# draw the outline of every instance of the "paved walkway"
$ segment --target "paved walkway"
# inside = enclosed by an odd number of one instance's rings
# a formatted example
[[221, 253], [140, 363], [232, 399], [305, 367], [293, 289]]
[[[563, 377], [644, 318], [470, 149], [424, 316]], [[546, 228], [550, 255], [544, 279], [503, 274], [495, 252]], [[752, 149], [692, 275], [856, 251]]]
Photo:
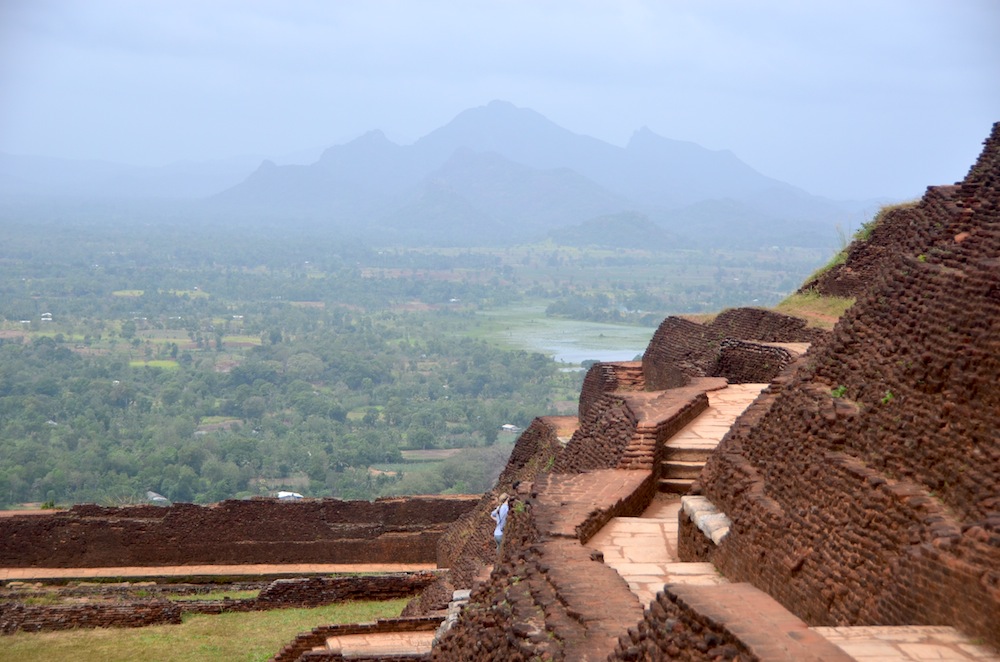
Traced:
[[629, 585], [645, 608], [667, 583], [709, 585], [727, 583], [711, 563], [681, 563], [677, 554], [679, 496], [660, 494], [640, 518], [615, 518], [588, 541], [587, 547], [602, 552], [605, 563], [616, 570]]
[[723, 389], [707, 392], [710, 407], [665, 443], [668, 449], [714, 450], [736, 420], [769, 384], [739, 384], [730, 385]]
[[941, 626], [862, 626], [858, 627], [815, 627], [811, 629], [835, 644], [858, 662], [926, 662], [930, 660], [956, 662], [1000, 662], [1000, 654], [986, 646], [974, 644], [965, 636], [951, 627]]
[[28, 581], [50, 579], [70, 579], [135, 578], [215, 576], [278, 576], [291, 575], [295, 576], [352, 573], [391, 573], [425, 571], [439, 569], [434, 564], [253, 564], [249, 565], [202, 565], [134, 567], [78, 568], [0, 568], [0, 581]]

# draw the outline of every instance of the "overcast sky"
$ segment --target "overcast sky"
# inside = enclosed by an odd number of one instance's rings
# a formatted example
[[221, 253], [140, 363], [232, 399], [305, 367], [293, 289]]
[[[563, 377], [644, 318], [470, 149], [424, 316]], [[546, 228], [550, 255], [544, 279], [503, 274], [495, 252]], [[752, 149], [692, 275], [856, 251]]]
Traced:
[[567, 129], [621, 145], [642, 125], [666, 137], [731, 151], [757, 170], [819, 194], [848, 198], [920, 196], [927, 185], [949, 183], [965, 177], [994, 121], [1000, 121], [1000, 3], [996, 0], [688, 0], [491, 0], [0, 0], [0, 151], [157, 165], [184, 159], [204, 160], [250, 154], [275, 158], [343, 142], [376, 127], [398, 140], [413, 140], [442, 125], [463, 110], [499, 99], [536, 110]]

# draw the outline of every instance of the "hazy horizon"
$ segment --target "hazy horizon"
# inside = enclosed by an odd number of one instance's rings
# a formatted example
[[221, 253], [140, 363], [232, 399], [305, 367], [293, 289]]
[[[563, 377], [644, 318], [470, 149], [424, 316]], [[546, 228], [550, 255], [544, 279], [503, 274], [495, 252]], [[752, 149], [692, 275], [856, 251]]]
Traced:
[[977, 157], [993, 122], [1000, 119], [1000, 5], [989, 0], [808, 3], [774, 0], [751, 5], [735, 2], [472, 2], [459, 5], [441, 2], [182, 2], [106, 0], [7, 0], [0, 7], [0, 152], [147, 165], [247, 157], [306, 163], [323, 149], [378, 128], [398, 143], [418, 139], [467, 109], [501, 99], [536, 111], [564, 128], [621, 146], [640, 128], [715, 150], [728, 149], [761, 173], [834, 198], [917, 197], [927, 186], [960, 180]]

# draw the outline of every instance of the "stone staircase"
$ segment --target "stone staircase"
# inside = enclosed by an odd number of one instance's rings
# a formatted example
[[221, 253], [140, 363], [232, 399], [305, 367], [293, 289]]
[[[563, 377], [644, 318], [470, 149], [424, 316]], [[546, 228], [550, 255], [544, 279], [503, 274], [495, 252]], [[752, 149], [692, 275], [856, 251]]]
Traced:
[[[745, 408], [755, 399], [765, 385], [734, 385], [709, 393], [710, 407], [666, 442], [658, 494], [640, 517], [613, 517], [585, 543], [595, 556], [618, 573], [649, 614], [667, 597], [696, 611], [705, 622], [735, 635], [751, 654], [763, 662], [922, 662], [930, 659], [957, 662], [1000, 662], [999, 652], [947, 626], [913, 626], [810, 627], [767, 594], [746, 583], [731, 583], [709, 563], [681, 563], [677, 549], [679, 517], [691, 517], [693, 522], [706, 509], [696, 503], [682, 505], [682, 501], [708, 501], [701, 497], [681, 497], [698, 477], [712, 451]], [[714, 545], [720, 542], [702, 526], [698, 526]]]
[[643, 373], [641, 360], [634, 362], [622, 362], [615, 364], [615, 377], [618, 391], [643, 391], [645, 388], [645, 378]]
[[752, 403], [767, 384], [736, 384], [708, 393], [709, 408], [665, 442], [663, 449], [663, 459], [660, 465], [659, 492], [672, 494], [686, 494], [700, 474], [706, 461], [741, 413]]
[[762, 662], [921, 662], [929, 660], [957, 662], [1000, 662], [997, 651], [947, 626], [892, 626], [810, 627], [767, 594], [746, 583], [731, 583], [709, 563], [680, 562], [677, 552], [678, 516], [684, 516], [680, 498], [660, 493], [640, 517], [614, 517], [585, 544], [621, 576], [649, 614], [668, 593], [671, 600], [685, 604], [711, 624], [732, 633]]
[[661, 462], [660, 469], [659, 492], [682, 495], [687, 493], [701, 472], [712, 451], [707, 449], [670, 447], [666, 447], [666, 458]]

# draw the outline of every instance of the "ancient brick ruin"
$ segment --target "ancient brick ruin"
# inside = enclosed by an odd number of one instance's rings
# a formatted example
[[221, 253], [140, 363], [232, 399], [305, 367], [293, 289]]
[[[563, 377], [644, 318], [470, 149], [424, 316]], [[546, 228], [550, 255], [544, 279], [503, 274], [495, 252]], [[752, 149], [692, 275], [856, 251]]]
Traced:
[[[291, 558], [277, 542], [291, 540], [296, 560], [373, 558], [376, 549], [397, 562], [420, 556], [448, 569], [407, 606], [402, 619], [350, 626], [321, 626], [289, 643], [274, 660], [345, 660], [328, 642], [340, 634], [434, 630], [463, 588], [472, 594], [450, 629], [439, 633], [432, 650], [406, 659], [463, 660], [853, 660], [824, 634], [824, 626], [947, 626], [975, 641], [1000, 647], [1000, 176], [1000, 127], [997, 123], [977, 164], [959, 185], [930, 188], [921, 202], [883, 214], [868, 240], [853, 243], [845, 262], [805, 286], [819, 292], [858, 299], [830, 333], [809, 327], [799, 319], [760, 309], [727, 310], [707, 324], [672, 317], [662, 322], [640, 362], [596, 364], [585, 377], [577, 417], [539, 417], [523, 433], [493, 491], [428, 508], [438, 514], [422, 519], [401, 503], [357, 506], [353, 515], [321, 501], [285, 519], [287, 504], [269, 503], [270, 512], [255, 519], [252, 505], [229, 503], [213, 509], [181, 508], [174, 518], [157, 509], [121, 513], [88, 507], [31, 525], [25, 520], [0, 531], [0, 554], [27, 565], [39, 563], [23, 542], [49, 547], [46, 563], [109, 562], [110, 554], [91, 550], [106, 544], [118, 554], [128, 553], [126, 541], [141, 541], [132, 559], [145, 566], [178, 562], [156, 546], [179, 545], [189, 563], [197, 550], [183, 541], [205, 534], [215, 560], [236, 558], [231, 542], [212, 532], [223, 516], [250, 553], [271, 562]], [[643, 516], [652, 502], [688, 498], [673, 520], [681, 561], [710, 561], [720, 574], [710, 587], [664, 582], [651, 602], [640, 601], [635, 587], [593, 543], [614, 520]], [[712, 451], [678, 445], [674, 439], [712, 409], [712, 399], [743, 387], [756, 396]], [[496, 553], [489, 513], [501, 491], [515, 495], [501, 551]], [[343, 534], [337, 543], [318, 534], [335, 530]]]
[[478, 497], [420, 497], [381, 499], [372, 502], [329, 499], [286, 502], [269, 499], [223, 502], [210, 506], [178, 504], [168, 507], [147, 506], [105, 507], [89, 504], [76, 505], [68, 511], [44, 516], [19, 516], [0, 518], [0, 557], [6, 567], [57, 567], [70, 568], [209, 564], [304, 563], [434, 563], [437, 557], [437, 542], [448, 526], [477, 502]]
[[[823, 625], [951, 625], [976, 640], [1000, 646], [1000, 229], [1000, 123], [964, 183], [929, 189], [922, 202], [883, 215], [868, 241], [852, 244], [846, 263], [807, 286], [826, 294], [858, 298], [831, 333], [805, 327], [802, 321], [761, 310], [730, 310], [707, 325], [670, 317], [659, 327], [641, 363], [597, 364], [585, 378], [577, 427], [569, 437], [548, 419], [537, 419], [517, 447], [521, 493], [498, 560], [488, 544], [488, 498], [462, 519], [463, 536], [442, 538], [443, 556], [460, 568], [447, 587], [474, 586], [473, 597], [455, 626], [434, 646], [433, 660], [629, 659], [766, 659], [768, 642], [714, 613], [724, 596], [755, 591], [765, 600], [775, 599], [773, 627], [799, 633], [801, 658], [784, 651], [786, 659], [852, 659], [820, 636]], [[614, 514], [638, 515], [655, 493], [661, 470], [664, 438], [700, 409], [714, 378], [730, 383], [762, 381], [771, 384], [733, 427], [687, 491], [707, 497], [728, 524], [715, 542], [681, 511], [679, 550], [689, 561], [710, 560], [733, 584], [717, 588], [720, 602], [704, 601], [712, 593], [667, 586], [645, 612], [619, 576], [583, 545]], [[412, 614], [441, 608], [446, 596], [440, 585], [411, 604]], [[511, 475], [494, 492], [511, 491]], [[804, 356], [797, 343], [812, 344]]]
[[[863, 288], [849, 290], [859, 301], [838, 323], [830, 341], [815, 351], [754, 407], [758, 410], [726, 438], [701, 474], [700, 491], [734, 519], [731, 535], [716, 549], [691, 549], [714, 562], [726, 575], [758, 584], [807, 621], [816, 623], [949, 624], [1000, 645], [1000, 261], [1000, 127], [995, 129], [980, 160], [960, 186], [931, 188], [920, 204], [893, 212], [871, 235], [880, 245], [851, 254], [878, 253], [882, 267]], [[849, 263], [817, 285], [831, 290], [848, 282]]]
[[[187, 584], [120, 583], [107, 585], [96, 583], [77, 586], [45, 587], [14, 583], [0, 590], [0, 634], [88, 628], [132, 628], [163, 624], [179, 624], [184, 613], [215, 614], [291, 608], [309, 608], [357, 600], [387, 600], [412, 597], [437, 579], [437, 572], [419, 572], [330, 577], [323, 576], [284, 578], [271, 581], [220, 584], [214, 581], [200, 586]], [[196, 595], [200, 590], [259, 590], [257, 597], [235, 599], [170, 601], [171, 597], [178, 595]], [[46, 597], [67, 600], [87, 600], [79, 603], [28, 604], [29, 599]]]

